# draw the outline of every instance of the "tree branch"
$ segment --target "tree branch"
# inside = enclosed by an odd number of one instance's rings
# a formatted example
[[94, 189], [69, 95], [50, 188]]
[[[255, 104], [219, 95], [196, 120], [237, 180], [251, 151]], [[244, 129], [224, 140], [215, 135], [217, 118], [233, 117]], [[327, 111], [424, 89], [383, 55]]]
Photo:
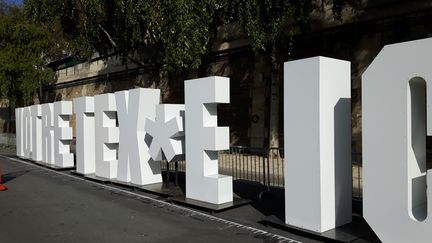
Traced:
[[[117, 48], [117, 44], [116, 43], [108, 32], [104, 27], [99, 24], [98, 25], [98, 26], [106, 36], [111, 44], [114, 48]], [[127, 57], [131, 62], [141, 67], [146, 67], [146, 65], [144, 64], [132, 57], [128, 54]]]

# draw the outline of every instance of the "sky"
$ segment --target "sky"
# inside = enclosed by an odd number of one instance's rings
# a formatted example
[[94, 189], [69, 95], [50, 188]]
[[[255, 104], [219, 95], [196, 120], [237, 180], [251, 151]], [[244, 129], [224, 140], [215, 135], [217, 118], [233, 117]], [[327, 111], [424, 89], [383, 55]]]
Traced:
[[23, 0], [5, 0], [6, 3], [8, 3], [16, 5], [22, 5], [23, 4]]

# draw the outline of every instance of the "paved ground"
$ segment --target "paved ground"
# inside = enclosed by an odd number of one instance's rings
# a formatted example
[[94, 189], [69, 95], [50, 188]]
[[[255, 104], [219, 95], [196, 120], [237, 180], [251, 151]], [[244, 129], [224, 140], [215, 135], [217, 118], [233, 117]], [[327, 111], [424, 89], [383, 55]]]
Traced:
[[289, 242], [293, 240], [304, 242], [317, 242], [292, 234], [259, 224], [258, 219], [264, 216], [264, 212], [258, 212], [254, 206], [247, 206], [221, 213], [213, 216], [205, 213], [173, 205], [160, 200], [154, 196], [132, 192], [84, 180], [73, 176], [68, 173], [63, 174], [28, 163], [24, 163], [0, 157], [0, 164], [3, 168], [5, 176], [5, 183], [10, 189], [5, 192], [0, 192], [0, 243], [19, 242], [149, 242]]

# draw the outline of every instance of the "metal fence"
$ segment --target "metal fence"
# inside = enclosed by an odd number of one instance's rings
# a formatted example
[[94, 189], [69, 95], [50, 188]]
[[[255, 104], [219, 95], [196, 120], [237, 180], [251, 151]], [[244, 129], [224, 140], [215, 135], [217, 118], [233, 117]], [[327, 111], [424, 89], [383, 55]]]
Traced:
[[[219, 174], [222, 174], [232, 176], [234, 180], [238, 179], [256, 182], [260, 183], [266, 186], [275, 187], [284, 187], [284, 152], [282, 148], [272, 148], [266, 149], [256, 148], [252, 148], [241, 146], [233, 146], [228, 150], [219, 152]], [[353, 198], [362, 198], [362, 169], [361, 165], [362, 159], [361, 153], [352, 153], [352, 172]], [[162, 163], [162, 170], [173, 172], [176, 171], [184, 172], [186, 167], [185, 161], [180, 161], [175, 163]]]
[[361, 199], [363, 195], [362, 191], [363, 187], [363, 183], [362, 164], [362, 154], [357, 152], [353, 152], [352, 155], [352, 182], [353, 186], [352, 190], [353, 198]]
[[284, 185], [284, 178], [283, 174], [284, 170], [283, 165], [283, 149], [277, 148], [263, 149], [251, 148], [240, 146], [232, 147], [229, 150], [220, 152], [219, 159], [219, 173], [233, 176], [234, 179], [239, 179], [252, 181], [261, 183], [268, 186], [283, 187]]

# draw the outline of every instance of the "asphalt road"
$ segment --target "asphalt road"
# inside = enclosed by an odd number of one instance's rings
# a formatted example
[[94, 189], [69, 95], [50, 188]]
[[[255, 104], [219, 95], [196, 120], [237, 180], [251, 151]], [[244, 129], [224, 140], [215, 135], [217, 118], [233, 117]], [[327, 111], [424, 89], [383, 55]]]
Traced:
[[114, 187], [102, 185], [66, 174], [60, 173], [28, 163], [19, 162], [0, 157], [0, 164], [3, 168], [5, 183], [10, 190], [0, 193], [0, 243], [37, 242], [206, 242], [279, 242], [311, 241], [296, 235], [282, 236], [264, 228], [250, 227], [245, 224], [226, 219], [167, 203], [154, 196], [119, 190]]

